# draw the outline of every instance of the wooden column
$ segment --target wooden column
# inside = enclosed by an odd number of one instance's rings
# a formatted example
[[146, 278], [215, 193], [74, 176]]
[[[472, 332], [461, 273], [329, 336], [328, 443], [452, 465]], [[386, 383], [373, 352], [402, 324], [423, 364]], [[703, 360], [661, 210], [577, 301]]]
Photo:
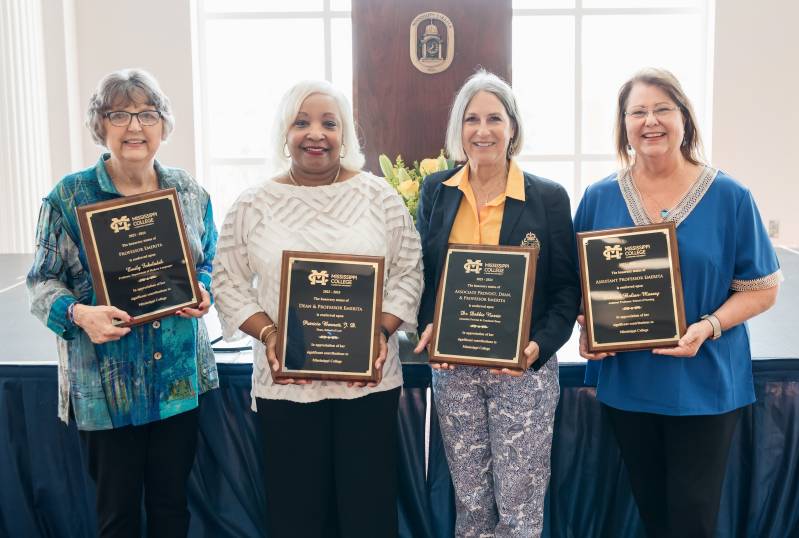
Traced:
[[[386, 152], [392, 159], [399, 153], [409, 163], [427, 157], [435, 157], [444, 146], [447, 119], [454, 96], [465, 80], [480, 66], [511, 82], [511, 0], [352, 0], [353, 61], [353, 100], [355, 115], [367, 160], [365, 168], [379, 174], [378, 155]], [[445, 71], [435, 74], [423, 73], [412, 64], [410, 53], [410, 28], [415, 18], [423, 12], [438, 12], [451, 19], [455, 37], [452, 63]]]

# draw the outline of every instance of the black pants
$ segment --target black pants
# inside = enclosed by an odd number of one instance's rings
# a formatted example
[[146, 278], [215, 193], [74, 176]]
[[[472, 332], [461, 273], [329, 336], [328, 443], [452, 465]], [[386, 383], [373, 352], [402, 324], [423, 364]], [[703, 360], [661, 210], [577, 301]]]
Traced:
[[143, 425], [96, 431], [82, 431], [81, 436], [88, 453], [89, 472], [96, 485], [97, 501], [98, 533], [101, 538], [112, 537], [141, 538], [141, 505], [143, 492], [146, 510], [147, 532], [148, 537], [186, 537], [190, 520], [186, 496], [186, 483], [195, 458], [198, 432], [198, 410], [194, 409], [163, 420]]
[[392, 538], [398, 535], [397, 510], [397, 413], [400, 388], [349, 400], [333, 399], [310, 403], [257, 399], [258, 420], [263, 438], [269, 538]]
[[618, 441], [637, 505], [647, 534], [651, 538], [713, 538], [714, 536], [729, 448], [741, 409], [719, 415], [671, 416], [623, 411], [603, 405]]

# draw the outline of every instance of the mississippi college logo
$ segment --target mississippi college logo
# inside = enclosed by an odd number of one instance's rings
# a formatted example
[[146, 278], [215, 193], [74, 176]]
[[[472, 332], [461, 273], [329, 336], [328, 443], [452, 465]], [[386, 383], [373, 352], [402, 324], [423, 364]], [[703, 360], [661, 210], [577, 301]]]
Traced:
[[118, 233], [121, 231], [127, 231], [131, 228], [130, 220], [127, 216], [123, 216], [115, 219], [113, 216], [111, 221], [110, 226], [114, 233]]
[[622, 256], [622, 249], [621, 245], [617, 245], [609, 246], [610, 245], [604, 247], [603, 255], [607, 261], [614, 259], [620, 260]]
[[319, 271], [315, 270], [311, 270], [311, 272], [308, 277], [311, 285], [326, 285], [328, 281], [329, 276], [326, 270]]
[[478, 259], [477, 260], [467, 259], [467, 261], [464, 265], [465, 273], [473, 273], [480, 274], [482, 270], [482, 261]]

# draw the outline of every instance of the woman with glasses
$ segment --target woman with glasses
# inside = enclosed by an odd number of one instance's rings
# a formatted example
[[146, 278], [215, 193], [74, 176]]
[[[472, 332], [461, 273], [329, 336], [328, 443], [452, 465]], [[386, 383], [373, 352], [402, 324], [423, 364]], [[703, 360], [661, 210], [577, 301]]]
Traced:
[[[151, 74], [130, 68], [104, 76], [90, 100], [86, 123], [96, 143], [107, 148], [95, 165], [64, 177], [43, 200], [39, 216], [34, 263], [27, 280], [32, 312], [57, 335], [59, 355], [59, 417], [66, 422], [73, 416], [87, 451], [89, 472], [96, 485], [98, 533], [101, 537], [140, 537], [142, 494], [146, 510], [148, 537], [186, 537], [190, 525], [185, 486], [194, 460], [197, 445], [199, 396], [218, 385], [214, 357], [202, 318], [210, 307], [211, 266], [217, 239], [209, 196], [185, 170], [165, 167], [154, 159], [162, 141], [166, 140], [175, 126], [170, 103]], [[165, 188], [177, 189], [186, 231], [203, 299], [197, 308], [184, 308], [175, 315], [134, 327], [120, 327], [117, 322], [131, 320], [128, 313], [115, 307], [94, 305], [96, 295], [76, 217], [76, 207]]]
[[694, 110], [674, 75], [662, 69], [643, 69], [620, 88], [616, 124], [616, 148], [623, 170], [589, 186], [577, 210], [575, 225], [578, 232], [673, 221], [676, 225], [686, 316], [689, 326], [676, 347], [621, 353], [588, 353], [585, 331], [581, 333], [580, 354], [589, 360], [587, 378], [597, 380], [597, 396], [615, 433], [648, 537], [714, 537], [729, 446], [742, 409], [755, 400], [748, 332], [745, 321], [774, 305], [781, 277], [778, 262], [750, 191], [725, 173], [704, 163]]
[[490, 536], [528, 538], [540, 535], [543, 527], [544, 501], [550, 475], [550, 455], [555, 411], [559, 396], [559, 378], [556, 351], [567, 341], [572, 331], [579, 304], [579, 281], [573, 270], [576, 265], [576, 251], [568, 196], [563, 186], [522, 171], [514, 158], [523, 148], [523, 129], [515, 95], [507, 82], [483, 70], [470, 77], [459, 91], [452, 106], [446, 137], [449, 156], [465, 165], [428, 176], [423, 184], [417, 218], [424, 255], [425, 288], [419, 314], [419, 328], [424, 328], [416, 352], [420, 352], [430, 343], [436, 292], [448, 243], [539, 246], [532, 314], [532, 325], [524, 351], [527, 370], [519, 371], [433, 364], [433, 391], [445, 449], [455, 491], [457, 513], [455, 535], [459, 537]]
[[[262, 439], [269, 536], [274, 538], [373, 537], [397, 537], [397, 415], [402, 376], [396, 330], [402, 326], [414, 330], [422, 283], [420, 239], [402, 199], [386, 181], [360, 169], [364, 163], [349, 102], [341, 91], [324, 81], [302, 81], [288, 90], [279, 104], [272, 133], [272, 160], [279, 172], [273, 178], [243, 192], [227, 214], [222, 227], [214, 274], [216, 304], [225, 338], [238, 337], [243, 332], [253, 337], [254, 353], [252, 396]], [[271, 374], [278, 368], [276, 344], [283, 250], [381, 256], [385, 259], [379, 354], [374, 366], [382, 375], [378, 383], [274, 379]]]

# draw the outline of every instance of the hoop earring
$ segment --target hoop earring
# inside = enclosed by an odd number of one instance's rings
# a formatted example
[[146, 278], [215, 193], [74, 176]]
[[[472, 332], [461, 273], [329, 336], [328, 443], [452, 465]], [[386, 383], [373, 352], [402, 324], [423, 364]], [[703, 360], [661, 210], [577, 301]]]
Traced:
[[342, 143], [339, 156], [340, 159], [345, 157], [346, 155], [346, 146]]
[[283, 156], [288, 159], [291, 159], [291, 155], [288, 149], [287, 143], [284, 143], [283, 152]]

